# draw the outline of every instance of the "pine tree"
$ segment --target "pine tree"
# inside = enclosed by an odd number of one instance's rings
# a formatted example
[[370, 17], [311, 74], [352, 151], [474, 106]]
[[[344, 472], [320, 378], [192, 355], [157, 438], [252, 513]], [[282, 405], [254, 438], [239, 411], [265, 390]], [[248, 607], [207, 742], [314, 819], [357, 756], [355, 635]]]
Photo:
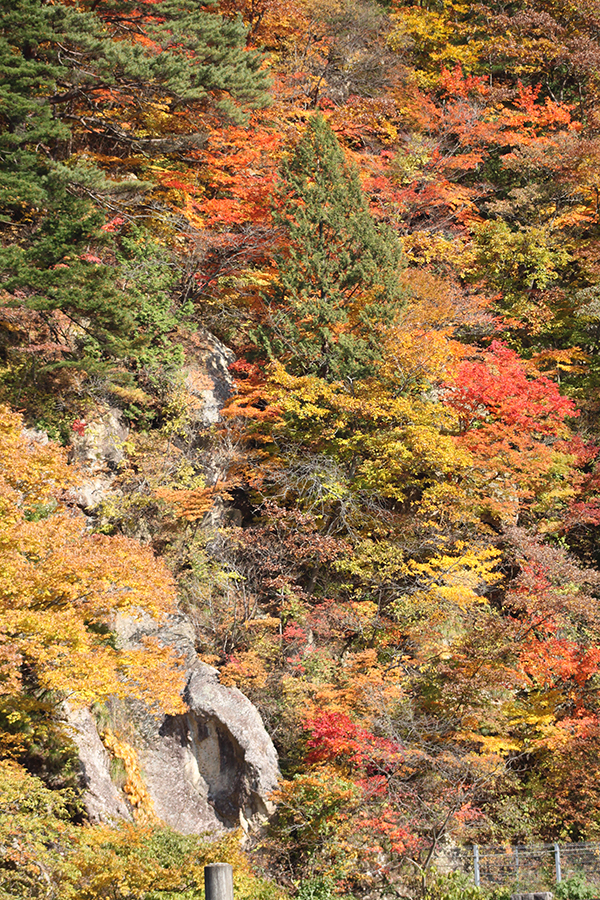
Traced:
[[285, 231], [287, 248], [277, 259], [279, 275], [275, 296], [269, 299], [270, 311], [268, 324], [261, 334], [270, 354], [284, 360], [292, 374], [316, 374], [328, 380], [362, 377], [371, 373], [374, 361], [379, 358], [378, 329], [395, 316], [402, 300], [397, 271], [402, 265], [402, 255], [397, 239], [391, 230], [376, 223], [369, 211], [356, 168], [348, 163], [334, 133], [321, 115], [315, 115], [309, 121], [305, 134], [282, 169], [279, 190], [280, 208], [275, 217]]
[[[114, 208], [114, 196], [127, 189], [127, 182], [112, 182], [89, 160], [88, 148], [111, 139], [111, 152], [130, 157], [138, 140], [157, 144], [150, 123], [185, 107], [190, 111], [190, 141], [206, 113], [239, 120], [245, 108], [265, 104], [267, 82], [258, 53], [246, 51], [244, 23], [219, 16], [210, 2], [196, 6], [187, 0], [162, 0], [147, 10], [128, 2], [94, 2], [89, 7], [29, 0], [0, 0], [0, 261], [3, 314], [0, 321], [0, 354], [9, 359], [20, 354], [24, 341], [45, 350], [44, 364], [83, 366], [87, 371], [115, 360], [138, 356], [141, 343], [154, 341], [147, 322], [141, 320], [133, 290], [124, 290], [111, 237], [101, 230], [105, 217], [96, 204], [99, 198]], [[135, 181], [140, 197], [149, 186]], [[29, 346], [26, 359], [36, 361]]]

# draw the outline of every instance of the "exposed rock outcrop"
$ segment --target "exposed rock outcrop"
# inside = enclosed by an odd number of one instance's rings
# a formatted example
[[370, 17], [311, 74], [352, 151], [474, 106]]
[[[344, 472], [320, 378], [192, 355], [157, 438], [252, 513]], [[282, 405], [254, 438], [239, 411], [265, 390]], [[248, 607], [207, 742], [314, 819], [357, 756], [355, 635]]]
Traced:
[[235, 358], [233, 353], [212, 334], [206, 332], [195, 334], [189, 337], [185, 346], [185, 362], [187, 374], [185, 385], [190, 396], [196, 400], [194, 417], [196, 424], [206, 427], [218, 423], [221, 410], [231, 393], [233, 381], [228, 367]]
[[110, 758], [100, 739], [94, 718], [89, 710], [84, 708], [72, 709], [67, 705], [65, 711], [74, 739], [79, 751], [82, 784], [85, 788], [85, 800], [88, 816], [92, 822], [112, 822], [120, 819], [131, 820], [130, 811], [120, 791], [112, 781], [110, 770]]
[[[187, 682], [185, 696], [190, 712], [179, 716], [155, 717], [139, 703], [131, 703], [117, 712], [121, 718], [126, 716], [147, 788], [159, 819], [183, 833], [194, 833], [238, 827], [250, 828], [269, 812], [269, 795], [276, 785], [278, 774], [277, 754], [257, 710], [240, 691], [219, 684], [218, 671], [196, 659], [193, 643], [193, 627], [184, 617], [177, 617], [160, 630], [151, 619], [123, 618], [116, 624], [120, 640], [124, 648], [137, 646], [145, 635], [154, 635], [174, 647], [187, 662]], [[71, 719], [86, 781], [86, 804], [91, 816], [102, 819], [114, 817], [116, 807], [106, 778], [105, 752], [96, 733], [96, 743], [90, 734], [89, 718]]]
[[[120, 617], [116, 623], [117, 636], [123, 649], [139, 647], [144, 637], [151, 635], [172, 646], [186, 661], [187, 676], [185, 697], [189, 710], [185, 715], [157, 717], [140, 703], [114, 701], [108, 711], [111, 727], [135, 748], [145, 784], [160, 820], [187, 834], [238, 827], [250, 828], [269, 812], [269, 796], [278, 781], [277, 754], [255, 707], [240, 691], [220, 685], [217, 670], [201, 662], [195, 654], [193, 625], [183, 617], [174, 617], [162, 628], [149, 618]], [[114, 477], [125, 457], [129, 431], [118, 409], [108, 408], [79, 424], [72, 437], [73, 456], [84, 472], [84, 482], [77, 490], [74, 500], [91, 514], [113, 489]], [[232, 380], [228, 367], [234, 355], [210, 333], [190, 334], [185, 343], [185, 372], [192, 426], [199, 434], [218, 421], [221, 409], [231, 392]], [[111, 779], [110, 758], [101, 741], [92, 714], [85, 710], [66, 710], [79, 751], [87, 810], [93, 822], [131, 817], [126, 797]], [[210, 484], [217, 478], [209, 451], [202, 461]]]
[[[79, 430], [74, 430], [71, 437], [72, 446], [71, 457], [80, 467], [84, 475], [82, 483], [72, 492], [73, 500], [90, 514], [113, 490], [114, 477], [126, 455], [129, 429], [120, 410], [114, 407], [107, 407], [90, 416], [89, 420], [79, 422]], [[219, 421], [220, 412], [231, 393], [233, 380], [228, 368], [235, 355], [213, 335], [208, 332], [197, 332], [188, 336], [185, 343], [185, 386], [188, 396], [192, 428], [200, 432]], [[33, 441], [49, 440], [44, 433], [31, 430], [27, 434]], [[213, 472], [207, 472], [209, 483], [216, 479]]]
[[125, 445], [130, 432], [119, 409], [109, 408], [89, 422], [81, 422], [81, 433], [74, 432], [72, 436], [72, 457], [80, 466], [84, 474], [82, 482], [73, 492], [75, 502], [84, 510], [94, 510], [109, 492], [117, 470], [125, 457]]

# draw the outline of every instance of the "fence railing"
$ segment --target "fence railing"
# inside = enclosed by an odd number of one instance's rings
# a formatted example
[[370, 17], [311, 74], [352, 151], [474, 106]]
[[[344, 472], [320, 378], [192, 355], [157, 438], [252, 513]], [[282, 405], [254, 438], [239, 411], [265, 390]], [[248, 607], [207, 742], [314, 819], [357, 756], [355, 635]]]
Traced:
[[582, 842], [578, 843], [544, 843], [515, 846], [490, 845], [467, 848], [444, 848], [437, 857], [437, 867], [444, 872], [461, 871], [471, 876], [476, 885], [513, 885], [517, 888], [549, 888], [570, 876], [581, 875], [591, 884], [600, 884], [600, 843]]

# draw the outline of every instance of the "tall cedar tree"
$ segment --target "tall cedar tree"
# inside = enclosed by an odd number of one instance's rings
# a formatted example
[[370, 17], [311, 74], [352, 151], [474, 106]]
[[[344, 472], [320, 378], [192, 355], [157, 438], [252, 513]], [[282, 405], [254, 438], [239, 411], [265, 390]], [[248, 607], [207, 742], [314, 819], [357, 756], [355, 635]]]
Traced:
[[400, 305], [401, 293], [398, 277], [403, 258], [397, 240], [387, 227], [377, 224], [371, 215], [355, 167], [347, 161], [335, 135], [323, 117], [317, 114], [309, 120], [305, 133], [289, 159], [282, 167], [278, 195], [279, 207], [274, 217], [284, 231], [286, 248], [277, 256], [278, 280], [273, 297], [269, 298], [269, 319], [261, 338], [272, 356], [284, 360], [291, 374], [315, 374], [329, 381], [359, 378], [371, 374], [373, 364], [379, 357], [379, 328], [393, 319]]

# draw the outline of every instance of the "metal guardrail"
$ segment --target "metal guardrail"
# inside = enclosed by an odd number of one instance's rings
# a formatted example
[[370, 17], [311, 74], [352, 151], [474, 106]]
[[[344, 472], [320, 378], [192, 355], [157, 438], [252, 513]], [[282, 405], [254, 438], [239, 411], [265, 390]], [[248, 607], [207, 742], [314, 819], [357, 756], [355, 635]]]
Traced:
[[555, 842], [513, 846], [504, 845], [475, 845], [470, 848], [446, 848], [441, 852], [436, 863], [441, 871], [461, 871], [471, 876], [476, 885], [514, 885], [518, 888], [532, 886], [539, 888], [552, 886], [573, 875], [583, 875], [590, 884], [598, 884], [600, 897], [600, 843], [592, 842], [566, 843]]

